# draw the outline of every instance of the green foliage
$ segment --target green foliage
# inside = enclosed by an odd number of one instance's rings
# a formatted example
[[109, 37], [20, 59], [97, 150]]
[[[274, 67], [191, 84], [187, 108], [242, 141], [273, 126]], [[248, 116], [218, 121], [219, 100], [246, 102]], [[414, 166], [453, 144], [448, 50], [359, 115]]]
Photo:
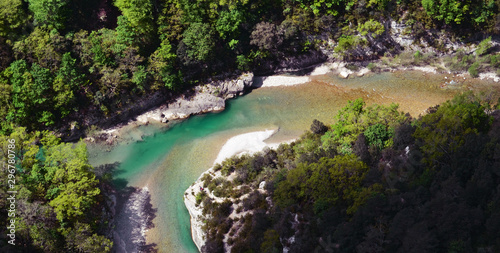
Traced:
[[113, 242], [109, 239], [103, 236], [95, 234], [92, 230], [89, 224], [81, 223], [77, 221], [74, 227], [75, 228], [67, 229], [64, 233], [67, 242], [68, 248], [75, 250], [79, 252], [111, 252]]
[[63, 53], [66, 49], [66, 39], [61, 36], [55, 29], [51, 31], [43, 28], [37, 27], [28, 37], [15, 43], [13, 49], [19, 57], [31, 63], [36, 63], [45, 68], [55, 70], [60, 63]]
[[54, 102], [54, 108], [60, 111], [62, 117], [67, 116], [71, 111], [76, 109], [76, 99], [75, 94], [76, 90], [85, 84], [84, 80], [85, 76], [79, 73], [76, 66], [76, 59], [72, 58], [69, 52], [63, 55], [60, 67], [56, 73], [56, 77], [54, 78], [53, 87], [55, 94], [53, 98]]
[[171, 42], [176, 42], [180, 41], [183, 29], [182, 19], [183, 17], [183, 12], [180, 5], [180, 1], [176, 0], [165, 0], [163, 8], [157, 20], [159, 39], [162, 41], [166, 39]]
[[[13, 122], [28, 126], [35, 126], [39, 123], [49, 125], [54, 124], [52, 111], [51, 113], [51, 104], [50, 100], [52, 93], [52, 89], [51, 85], [53, 80], [49, 70], [42, 67], [35, 63], [30, 70], [24, 60], [19, 60], [12, 63], [6, 71], [6, 75], [12, 85], [12, 100], [13, 108], [9, 112], [8, 119]], [[33, 121], [34, 117], [37, 122]]]
[[50, 29], [54, 28], [60, 30], [64, 29], [69, 10], [67, 6], [69, 2], [68, 0], [28, 0], [29, 4], [29, 9], [33, 12], [35, 24], [39, 26], [45, 26]]
[[352, 50], [356, 49], [361, 43], [361, 39], [357, 36], [349, 35], [342, 35], [338, 40], [338, 45], [334, 48], [334, 52], [338, 53], [344, 57], [344, 59], [348, 59], [350, 54]]
[[136, 33], [145, 35], [153, 32], [153, 5], [151, 0], [116, 0], [114, 3], [115, 6], [119, 8], [123, 15], [130, 24], [136, 31]]
[[364, 135], [365, 135], [368, 142], [368, 145], [373, 145], [380, 149], [385, 146], [385, 142], [391, 138], [392, 138], [393, 134], [393, 132], [384, 125], [380, 123], [378, 123], [370, 126], [365, 130]]
[[265, 231], [264, 236], [264, 240], [262, 243], [260, 248], [262, 253], [274, 253], [281, 252], [282, 248], [280, 241], [279, 233], [275, 230], [269, 229]]
[[378, 145], [378, 141], [383, 142], [387, 141], [392, 135], [392, 130], [380, 130], [387, 125], [393, 127], [403, 122], [407, 117], [398, 111], [398, 105], [392, 104], [389, 106], [384, 106], [374, 105], [364, 109], [365, 103], [361, 98], [356, 100], [348, 102], [348, 106], [340, 109], [336, 117], [336, 123], [332, 125], [331, 130], [327, 132], [321, 138], [324, 148], [336, 148], [339, 153], [348, 154], [352, 153], [352, 146], [358, 135], [362, 133], [369, 134], [373, 144]]
[[248, 59], [250, 58], [244, 55], [238, 55], [236, 60], [238, 67], [238, 69], [245, 71], [248, 71], [250, 69], [250, 65], [252, 61], [252, 59]]
[[89, 50], [93, 55], [93, 60], [95, 67], [101, 68], [104, 66], [113, 66], [116, 64], [115, 60], [113, 56], [114, 53], [111, 46], [114, 42], [115, 37], [116, 35], [114, 31], [106, 30], [107, 29], [102, 29], [98, 31], [94, 31], [90, 34], [88, 38], [91, 44]]
[[186, 49], [187, 57], [192, 61], [201, 61], [201, 62], [209, 60], [213, 55], [213, 51], [215, 46], [214, 35], [212, 28], [209, 24], [205, 23], [192, 23], [186, 30], [183, 34], [182, 42], [186, 45]]
[[14, 35], [14, 32], [22, 27], [26, 23], [27, 15], [24, 10], [22, 4], [24, 3], [20, 0], [4, 0], [0, 2], [0, 35], [5, 37]]
[[[3, 80], [0, 74], [0, 117], [4, 119], [7, 119], [8, 114], [11, 109], [11, 103], [12, 99], [11, 96], [12, 90], [12, 86], [8, 84], [7, 80]], [[7, 120], [3, 120], [0, 124], [0, 134], [6, 134], [6, 131], [11, 128], [10, 127], [9, 123]]]
[[207, 195], [205, 191], [201, 191], [197, 193], [195, 197], [196, 201], [196, 204], [199, 205], [204, 199]]
[[172, 52], [172, 47], [168, 40], [164, 40], [154, 53], [152, 53], [149, 59], [149, 71], [153, 73], [153, 76], [156, 82], [163, 84], [168, 88], [174, 90], [179, 88], [180, 80], [180, 74], [176, 70], [175, 66], [176, 54]]
[[324, 203], [350, 206], [356, 197], [362, 180], [368, 167], [362, 162], [357, 160], [357, 157], [353, 155], [346, 156], [337, 156], [333, 159], [321, 158], [318, 163], [304, 164], [300, 164], [294, 169], [289, 172], [285, 181], [280, 182], [276, 188], [274, 200], [283, 207], [289, 206], [291, 203], [312, 201], [315, 203]]
[[479, 43], [475, 52], [477, 56], [480, 56], [486, 53], [492, 46], [491, 41], [491, 37], [487, 37], [489, 38], [485, 39]]
[[117, 18], [117, 26], [115, 30], [116, 32], [116, 43], [113, 51], [116, 53], [121, 53], [124, 49], [125, 47], [133, 45], [136, 40], [137, 33], [131, 25], [131, 24], [127, 19], [125, 16], [122, 15]]
[[[60, 139], [48, 131], [27, 133], [26, 128], [13, 128], [11, 135], [0, 135], [0, 163], [7, 163], [9, 151], [12, 147], [11, 139], [15, 139], [16, 166], [16, 183], [19, 193], [16, 203], [24, 210], [16, 213], [16, 240], [23, 240], [23, 247], [30, 251], [57, 252], [110, 252], [112, 247], [112, 241], [104, 236], [97, 234], [98, 228], [95, 224], [101, 219], [104, 206], [97, 206], [98, 201], [102, 201], [99, 186], [92, 169], [87, 160], [87, 152], [86, 145], [82, 142], [71, 144], [60, 143]], [[7, 185], [3, 184], [0, 190], [0, 196], [6, 199], [5, 190]], [[1, 209], [7, 208], [6, 202], [0, 202]], [[7, 178], [6, 171], [2, 170], [0, 176]]]
[[464, 94], [454, 98], [452, 101], [445, 102], [439, 107], [435, 113], [425, 115], [420, 122], [414, 134], [415, 137], [422, 140], [425, 144], [422, 146], [422, 150], [426, 155], [425, 161], [429, 164], [434, 164], [442, 159], [450, 159], [450, 154], [454, 152], [464, 144], [467, 136], [486, 132], [490, 127], [492, 120], [485, 112], [485, 106], [469, 98], [470, 94]]
[[370, 19], [364, 23], [359, 25], [357, 29], [360, 34], [364, 36], [370, 35], [374, 38], [384, 33], [385, 31], [385, 27], [379, 22], [372, 19]]
[[478, 77], [479, 75], [478, 66], [479, 68], [479, 63], [476, 62], [472, 64], [468, 69], [469, 74], [473, 77]]
[[420, 60], [422, 57], [422, 53], [421, 52], [417, 50], [417, 52], [415, 52], [414, 57], [415, 60]]
[[86, 146], [82, 141], [73, 148], [73, 144], [61, 144], [51, 147], [46, 150], [46, 154], [45, 169], [47, 172], [45, 176], [45, 180], [50, 183], [50, 187], [56, 187], [60, 189], [57, 195], [50, 203], [57, 215], [57, 219], [61, 221], [68, 220], [73, 220], [82, 215], [91, 206], [95, 203], [95, 198], [101, 191], [96, 187], [98, 182], [94, 175], [91, 171], [91, 167], [88, 163], [87, 159]]
[[439, 21], [443, 21], [447, 24], [460, 24], [464, 22], [470, 22], [474, 24], [480, 24], [486, 22], [493, 15], [495, 7], [495, 2], [491, 0], [481, 1], [463, 1], [451, 0], [447, 1], [439, 0], [422, 0], [422, 5], [427, 13], [430, 17]]
[[350, 10], [356, 2], [355, 1], [337, 0], [301, 0], [303, 1], [298, 1], [300, 5], [300, 8], [312, 11], [316, 15], [325, 14], [329, 15], [336, 16], [344, 9], [346, 10]]
[[[387, 4], [391, 2], [392, 1], [386, 0], [369, 0], [367, 7], [377, 7], [377, 9], [382, 10], [386, 9], [387, 8]], [[399, 2], [398, 3], [399, 5]]]
[[[500, 197], [496, 189], [500, 174], [498, 169], [500, 149], [498, 143], [498, 118], [493, 125], [485, 109], [490, 107], [491, 101], [487, 100], [483, 105], [471, 94], [464, 94], [436, 108], [434, 112], [413, 121], [394, 110], [397, 106], [373, 106], [365, 108], [363, 100], [351, 102], [339, 112], [340, 122], [348, 122], [338, 125], [349, 128], [357, 124], [360, 131], [345, 132], [345, 137], [356, 138], [356, 155], [362, 148], [366, 154], [369, 166], [353, 155], [342, 155], [324, 150], [317, 134], [308, 132], [295, 142], [279, 146], [274, 156], [270, 151], [260, 154], [231, 159], [223, 162], [238, 174], [250, 171], [258, 174], [239, 181], [238, 188], [252, 193], [242, 199], [234, 199], [242, 196], [226, 190], [225, 183], [210, 182], [219, 196], [225, 199], [225, 206], [205, 200], [203, 213], [207, 216], [206, 224], [207, 242], [203, 250], [210, 251], [222, 250], [222, 239], [229, 233], [229, 243], [236, 252], [280, 252], [278, 236], [295, 234], [296, 243], [289, 247], [291, 251], [304, 252], [327, 251], [331, 241], [341, 248], [361, 252], [407, 251], [416, 248], [419, 252], [444, 250], [475, 252], [496, 241], [500, 232], [495, 225], [486, 225], [499, 219], [493, 214], [500, 209], [495, 204]], [[236, 226], [231, 226], [233, 220], [227, 217], [231, 211], [230, 206], [242, 204], [235, 212], [252, 211], [253, 215], [240, 217]], [[340, 140], [331, 140], [333, 146], [351, 145]], [[266, 192], [272, 197], [273, 205], [268, 206], [265, 200]], [[256, 189], [261, 181], [266, 181], [265, 192]], [[294, 222], [299, 224], [301, 233], [295, 233]], [[481, 238], [479, 243], [466, 242], [472, 238]], [[323, 137], [333, 134], [334, 126]], [[436, 156], [436, 152], [443, 152], [442, 157]], [[389, 145], [394, 137], [395, 146]], [[372, 144], [368, 150], [365, 143]]]
[[237, 38], [239, 30], [239, 26], [244, 22], [244, 16], [238, 9], [234, 9], [230, 11], [222, 11], [219, 15], [219, 17], [216, 22], [215, 27], [219, 34], [222, 39], [230, 39]]

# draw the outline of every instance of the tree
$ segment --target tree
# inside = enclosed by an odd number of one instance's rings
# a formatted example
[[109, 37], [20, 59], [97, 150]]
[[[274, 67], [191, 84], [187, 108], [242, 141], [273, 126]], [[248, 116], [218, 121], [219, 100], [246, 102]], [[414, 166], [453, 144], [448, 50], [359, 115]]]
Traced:
[[135, 43], [137, 38], [137, 33], [125, 16], [122, 15], [117, 18], [117, 26], [115, 30], [116, 32], [116, 43], [115, 50], [114, 48], [115, 53], [121, 53], [125, 47], [133, 45], [137, 44]]
[[315, 16], [319, 16], [325, 13], [329, 15], [337, 16], [342, 9], [348, 10], [352, 8], [356, 1], [344, 0], [298, 0], [301, 9], [309, 10], [313, 12]]
[[59, 221], [74, 220], [83, 215], [85, 211], [95, 203], [95, 196], [99, 195], [100, 191], [97, 186], [98, 182], [91, 170], [93, 168], [88, 164], [86, 146], [84, 142], [80, 142], [73, 148], [73, 144], [61, 144], [50, 147], [46, 150], [45, 168], [47, 172], [45, 178], [49, 184], [47, 192], [57, 192], [51, 196], [49, 205], [53, 207]]
[[352, 155], [346, 156], [337, 156], [332, 159], [323, 158], [317, 163], [310, 164], [311, 168], [312, 174], [306, 183], [308, 191], [310, 191], [312, 198], [316, 201], [323, 200], [329, 203], [341, 204], [341, 201], [351, 202], [355, 199], [356, 193], [359, 189], [364, 175], [368, 168], [364, 163], [358, 160], [356, 156]]
[[[2, 78], [0, 78], [0, 118], [7, 119], [8, 114], [11, 109], [11, 99], [12, 86], [8, 84], [7, 80], [2, 80]], [[10, 129], [9, 123], [7, 120], [3, 120], [5, 121], [0, 122], [0, 134], [6, 134], [7, 129]]]
[[491, 40], [491, 36], [490, 36], [479, 43], [475, 52], [477, 56], [480, 56], [486, 53], [492, 47]]
[[215, 26], [217, 31], [218, 31], [219, 35], [222, 39], [227, 40], [231, 49], [234, 49], [238, 42], [237, 38], [239, 34], [239, 29], [240, 25], [244, 22], [244, 16], [238, 9], [234, 9], [230, 11], [222, 11], [219, 16], [216, 22]]
[[69, 14], [69, 11], [67, 7], [69, 0], [28, 0], [29, 4], [29, 9], [33, 12], [34, 16], [35, 25], [40, 26], [45, 26], [50, 29], [54, 28], [60, 30], [64, 29], [66, 19]]
[[301, 163], [294, 169], [289, 172], [285, 180], [279, 183], [274, 194], [274, 199], [280, 206], [285, 207], [295, 204], [308, 203], [312, 201], [317, 211], [324, 211], [319, 207], [324, 207], [332, 205], [338, 205], [348, 207], [356, 203], [355, 208], [363, 203], [368, 195], [361, 187], [361, 183], [368, 168], [363, 162], [359, 161], [355, 155], [349, 155], [343, 156], [339, 155], [332, 159], [324, 157], [317, 162], [308, 164]]
[[23, 7], [23, 2], [20, 0], [4, 0], [0, 2], [0, 36], [12, 36], [17, 29], [21, 28], [25, 24], [27, 20], [27, 16]]
[[151, 0], [118, 0], [113, 4], [119, 8], [123, 15], [130, 24], [136, 30], [138, 34], [146, 35], [150, 35], [154, 31], [153, 20], [153, 5]]
[[264, 236], [264, 240], [262, 243], [260, 248], [260, 252], [267, 253], [277, 253], [282, 251], [282, 247], [280, 241], [279, 235], [277, 231], [273, 229], [269, 229], [265, 231]]
[[426, 154], [425, 161], [429, 164], [434, 164], [444, 158], [449, 160], [452, 153], [457, 151], [465, 142], [467, 135], [474, 135], [487, 132], [491, 126], [492, 118], [485, 113], [485, 107], [478, 102], [468, 97], [471, 94], [464, 94], [454, 98], [453, 100], [445, 102], [438, 108], [436, 112], [425, 115], [419, 123], [413, 137], [422, 140], [422, 145], [421, 150]]
[[19, 60], [12, 63], [5, 72], [7, 78], [12, 86], [12, 101], [13, 107], [7, 116], [8, 120], [25, 126], [35, 127], [40, 123], [46, 125], [50, 125], [54, 124], [52, 96], [53, 96], [52, 84], [53, 78], [49, 70], [35, 63], [29, 68], [24, 60]]
[[182, 42], [186, 47], [187, 61], [183, 62], [187, 65], [193, 61], [199, 61], [203, 62], [208, 60], [213, 56], [213, 52], [215, 45], [215, 35], [210, 25], [206, 23], [193, 23], [184, 31], [183, 36]]
[[67, 230], [63, 232], [66, 239], [67, 245], [66, 247], [73, 252], [75, 250], [79, 252], [91, 253], [98, 252], [111, 252], [113, 242], [105, 237], [100, 235], [94, 234], [89, 224], [79, 222], [75, 222], [74, 228], [65, 229]]
[[324, 125], [325, 124], [321, 122], [316, 119], [314, 119], [312, 124], [310, 128], [310, 129], [313, 133], [322, 135], [323, 134], [328, 130], [328, 127]]
[[490, 0], [476, 1], [468, 0], [464, 1], [454, 0], [422, 0], [422, 5], [430, 17], [439, 21], [443, 21], [447, 24], [460, 24], [464, 22], [469, 22], [473, 24], [480, 24], [485, 22], [493, 16], [495, 8], [495, 1]]
[[75, 108], [75, 104], [76, 100], [75, 93], [77, 89], [85, 84], [83, 74], [79, 74], [76, 68], [76, 59], [72, 58], [70, 52], [63, 54], [62, 60], [53, 83], [53, 89], [56, 95], [53, 97], [54, 103], [54, 108], [60, 112], [62, 117], [66, 116]]
[[62, 56], [68, 50], [68, 41], [55, 30], [50, 31], [43, 28], [37, 27], [27, 38], [21, 41], [17, 41], [14, 45], [13, 49], [16, 56], [25, 60], [29, 63], [36, 63], [45, 68], [48, 68], [54, 72], [60, 64]]
[[172, 52], [172, 47], [167, 39], [164, 39], [161, 44], [151, 56], [150, 55], [148, 68], [152, 73], [154, 78], [157, 83], [161, 83], [170, 89], [175, 90], [178, 86], [180, 80], [179, 72], [176, 72], [175, 66], [176, 54]]
[[183, 24], [182, 20], [184, 16], [181, 7], [180, 1], [176, 0], [166, 0], [164, 4], [163, 8], [157, 20], [159, 39], [162, 41], [167, 38], [169, 42], [176, 43], [181, 40], [182, 33], [183, 29]]
[[381, 149], [386, 146], [386, 141], [393, 137], [393, 132], [384, 125], [379, 123], [372, 125], [367, 128], [364, 133], [368, 142], [368, 145], [373, 145], [380, 149]]
[[384, 33], [385, 29], [383, 25], [379, 22], [372, 19], [370, 19], [364, 23], [359, 25], [357, 30], [362, 34], [360, 35], [366, 36], [368, 35], [374, 38]]
[[[336, 123], [332, 125], [331, 130], [326, 132], [322, 137], [323, 146], [326, 148], [336, 148], [339, 153], [348, 154], [352, 153], [352, 144], [360, 133], [368, 134], [365, 132], [370, 126], [379, 124], [393, 128], [406, 120], [408, 116], [398, 111], [398, 105], [394, 104], [387, 106], [374, 105], [364, 108], [365, 104], [362, 99], [356, 99], [358, 100], [348, 102], [348, 106], [340, 109], [336, 117]], [[393, 135], [392, 131], [385, 133], [382, 139], [386, 140]]]
[[263, 21], [257, 24], [253, 30], [250, 37], [251, 41], [250, 42], [251, 45], [255, 45], [261, 50], [275, 50], [281, 45], [283, 41], [283, 37], [280, 31], [278, 31], [277, 26], [274, 24]]

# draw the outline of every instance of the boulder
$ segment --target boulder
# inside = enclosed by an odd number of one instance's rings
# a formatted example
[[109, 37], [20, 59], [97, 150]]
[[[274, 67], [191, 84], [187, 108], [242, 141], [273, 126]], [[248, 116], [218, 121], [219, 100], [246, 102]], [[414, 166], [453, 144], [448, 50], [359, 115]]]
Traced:
[[339, 77], [344, 78], [344, 79], [348, 78], [350, 73], [344, 70], [339, 73]]

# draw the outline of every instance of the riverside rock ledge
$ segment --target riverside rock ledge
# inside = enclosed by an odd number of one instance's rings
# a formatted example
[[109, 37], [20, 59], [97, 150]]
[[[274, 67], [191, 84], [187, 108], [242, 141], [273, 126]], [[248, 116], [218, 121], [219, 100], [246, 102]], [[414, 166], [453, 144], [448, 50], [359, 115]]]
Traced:
[[173, 101], [166, 104], [162, 105], [157, 108], [137, 116], [136, 120], [141, 123], [148, 123], [149, 121], [166, 122], [172, 120], [188, 118], [189, 116], [208, 112], [225, 110], [225, 99], [233, 98], [244, 94], [245, 90], [251, 87], [253, 82], [253, 73], [245, 73], [235, 79], [223, 81], [212, 81], [207, 84], [194, 87], [192, 93], [184, 94], [177, 98]]

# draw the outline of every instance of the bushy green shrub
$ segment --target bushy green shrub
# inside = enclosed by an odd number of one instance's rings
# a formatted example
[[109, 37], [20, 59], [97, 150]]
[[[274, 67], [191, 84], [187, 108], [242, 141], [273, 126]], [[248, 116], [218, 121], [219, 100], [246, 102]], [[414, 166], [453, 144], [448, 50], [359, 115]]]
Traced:
[[475, 63], [471, 65], [468, 69], [469, 74], [473, 77], [475, 78], [479, 76], [479, 64], [477, 63]]
[[375, 67], [376, 69], [376, 64], [372, 62], [370, 62], [367, 66], [367, 67], [370, 71], [374, 71]]
[[211, 183], [213, 178], [209, 173], [205, 173], [201, 179], [201, 180], [203, 183], [203, 187], [205, 188]]
[[492, 46], [491, 41], [491, 37], [488, 37], [488, 38], [484, 40], [479, 43], [475, 52], [477, 56], [480, 56], [486, 53]]
[[380, 149], [384, 147], [385, 146], [385, 142], [391, 138], [392, 138], [393, 133], [394, 132], [389, 130], [386, 126], [380, 123], [378, 123], [368, 127], [365, 131], [364, 134], [368, 142], [368, 145], [373, 145]]
[[342, 54], [349, 50], [351, 50], [355, 48], [358, 44], [358, 40], [356, 36], [344, 35], [342, 35], [338, 40], [338, 45], [336, 46], [334, 50], [336, 53], [340, 53]]
[[358, 26], [357, 30], [361, 35], [365, 36], [369, 35], [375, 38], [384, 33], [385, 31], [385, 27], [379, 22], [372, 19], [371, 19]]
[[196, 201], [196, 205], [198, 205], [204, 200], [207, 195], [205, 191], [201, 191], [197, 193], [195, 197]]

